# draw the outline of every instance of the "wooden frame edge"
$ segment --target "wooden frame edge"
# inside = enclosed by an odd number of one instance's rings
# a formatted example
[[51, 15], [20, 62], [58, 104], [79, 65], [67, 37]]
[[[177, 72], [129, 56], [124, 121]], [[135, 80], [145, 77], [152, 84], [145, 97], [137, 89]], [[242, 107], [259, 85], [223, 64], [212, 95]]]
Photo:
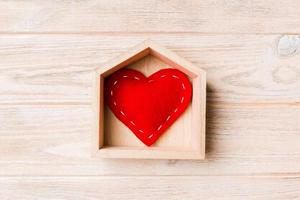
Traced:
[[99, 158], [110, 158], [131, 159], [163, 159], [194, 160], [201, 160], [205, 159], [205, 155], [204, 155], [199, 151], [189, 151], [167, 150], [161, 150], [153, 149], [149, 150], [145, 149], [139, 149], [127, 147], [103, 147], [97, 152], [96, 156]]
[[[147, 40], [133, 48], [124, 54], [106, 63], [106, 64], [103, 68], [95, 70], [95, 75], [92, 89], [93, 101], [92, 105], [94, 118], [93, 122], [92, 141], [92, 156], [102, 158], [120, 158], [153, 159], [184, 159], [188, 160], [190, 159], [201, 160], [205, 159], [206, 119], [206, 72], [183, 58], [165, 48], [158, 45], [149, 40]], [[183, 67], [178, 68], [181, 70], [192, 78], [194, 83], [197, 87], [193, 88], [193, 96], [195, 91], [199, 98], [199, 102], [192, 100], [192, 102], [197, 108], [196, 112], [193, 110], [193, 115], [196, 119], [200, 119], [200, 123], [192, 122], [195, 130], [200, 129], [199, 138], [199, 143], [200, 147], [197, 148], [197, 144], [194, 146], [196, 147], [194, 151], [151, 150], [138, 150], [129, 147], [125, 148], [119, 147], [103, 147], [104, 143], [104, 99], [103, 95], [104, 77], [113, 72], [149, 54], [161, 57], [165, 57], [168, 61], [172, 61], [171, 65], [176, 64]], [[199, 95], [197, 93], [197, 88], [201, 91]], [[124, 61], [131, 59], [128, 63]]]

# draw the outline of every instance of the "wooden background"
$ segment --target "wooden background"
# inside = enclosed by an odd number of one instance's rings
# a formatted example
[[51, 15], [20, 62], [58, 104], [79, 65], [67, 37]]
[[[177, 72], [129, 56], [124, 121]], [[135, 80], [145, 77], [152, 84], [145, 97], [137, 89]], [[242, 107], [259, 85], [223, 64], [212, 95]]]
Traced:
[[[60, 1], [30, 0], [26, 1], [0, 0], [0, 199], [71, 199], [231, 199], [300, 199], [300, 3], [296, 0], [217, 0], [188, 0], [102, 1], [88, 0]], [[90, 139], [92, 118], [91, 101], [91, 87], [92, 71], [102, 63], [144, 40], [148, 38], [174, 51], [207, 71], [208, 80], [207, 113], [207, 159], [202, 161], [150, 160], [95, 160], [90, 157]]]

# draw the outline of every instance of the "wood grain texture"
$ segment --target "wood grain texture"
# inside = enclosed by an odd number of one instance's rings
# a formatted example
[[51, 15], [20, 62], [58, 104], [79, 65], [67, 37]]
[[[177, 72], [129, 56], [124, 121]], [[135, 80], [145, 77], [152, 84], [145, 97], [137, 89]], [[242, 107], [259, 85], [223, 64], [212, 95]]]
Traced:
[[128, 160], [92, 159], [90, 152], [91, 142], [90, 137], [91, 133], [92, 111], [90, 105], [26, 105], [8, 106], [1, 106], [0, 113], [0, 175], [20, 175], [24, 176], [35, 175], [157, 175], [226, 175], [277, 174], [300, 174], [299, 140], [300, 124], [299, 118], [300, 112], [300, 107], [256, 107], [227, 107], [209, 106], [207, 112], [207, 153], [205, 161], [182, 161], [168, 160], [164, 161], [156, 160]]
[[222, 200], [227, 199], [237, 200], [244, 199], [254, 199], [259, 200], [272, 199], [276, 200], [287, 199], [298, 199], [300, 194], [299, 188], [300, 178], [298, 177], [293, 178], [289, 177], [208, 177], [182, 177], [178, 176], [172, 177], [145, 177], [140, 177], [46, 177], [4, 178], [0, 178], [1, 187], [0, 190], [0, 198], [4, 200], [13, 199], [20, 200], [18, 199], [27, 200], [36, 199], [43, 200], [54, 199], [77, 200], [82, 200], [89, 199], [93, 200], [100, 199], [120, 200], [127, 199], [151, 199], [155, 200], [160, 198], [173, 200], [182, 199], [189, 199], [193, 200], [204, 199], [218, 199]]
[[184, 32], [211, 33], [300, 33], [300, 12], [298, 8], [300, 7], [300, 2], [296, 0], [275, 1], [271, 0], [259, 1], [261, 0], [253, 0], [231, 1], [225, 0], [217, 1], [213, 0], [203, 1], [194, 0], [188, 1], [174, 0], [168, 1], [152, 0], [140, 1], [134, 0], [100, 1], [96, 0], [84, 1], [51, 1], [33, 0], [29, 1], [0, 1], [0, 32], [36, 32], [40, 33], [49, 32], [61, 33], [72, 32], [85, 32], [89, 33], [96, 32]]
[[[244, 0], [240, 1], [228, 0], [201, 0], [181, 1], [177, 0], [115, 1], [96, 0], [82, 1], [44, 1], [40, 0], [18, 1], [0, 1], [0, 199], [159, 199], [300, 199], [300, 149], [299, 145], [300, 121], [300, 2], [295, 0], [275, 1]], [[91, 91], [93, 70], [103, 63], [148, 38], [174, 51], [207, 72], [207, 159], [203, 161], [93, 159], [90, 153], [92, 124]]]
[[206, 36], [185, 34], [172, 35], [158, 34], [148, 36], [154, 40], [163, 44], [207, 71], [208, 91], [207, 160], [203, 162], [173, 161], [137, 161], [95, 160], [90, 158], [90, 140], [92, 116], [90, 88], [92, 84], [92, 71], [106, 61], [146, 38], [146, 36], [138, 34], [126, 34], [121, 36], [73, 35], [2, 35], [0, 45], [0, 71], [1, 92], [0, 99], [1, 110], [0, 147], [0, 175], [166, 175], [172, 175], [273, 174], [298, 174], [300, 163], [298, 139], [299, 127], [299, 67], [300, 58], [298, 52], [288, 55], [277, 52], [289, 52], [290, 40], [278, 35], [210, 35]]
[[138, 34], [127, 34], [119, 36], [97, 35], [3, 35], [0, 39], [0, 54], [1, 58], [0, 67], [0, 83], [6, 87], [0, 87], [0, 104], [30, 104], [34, 103], [43, 104], [52, 103], [90, 104], [91, 100], [92, 71], [102, 63], [124, 52], [129, 48], [146, 39], [150, 38], [156, 42], [165, 46], [207, 71], [208, 92], [207, 97], [209, 103], [248, 103], [252, 104], [267, 103], [278, 103], [299, 104], [300, 94], [300, 56], [298, 52], [285, 54], [281, 52], [288, 52], [300, 46], [293, 47], [292, 42], [279, 35], [210, 35], [204, 36], [200, 35], [182, 34], [169, 35], [163, 34], [150, 34], [146, 36]]

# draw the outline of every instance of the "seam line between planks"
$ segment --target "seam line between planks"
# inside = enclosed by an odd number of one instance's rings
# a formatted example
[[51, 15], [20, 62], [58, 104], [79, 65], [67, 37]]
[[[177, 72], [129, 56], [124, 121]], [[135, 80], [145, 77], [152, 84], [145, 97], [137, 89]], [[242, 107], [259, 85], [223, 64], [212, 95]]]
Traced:
[[0, 179], [3, 178], [51, 178], [49, 179], [56, 178], [108, 178], [153, 178], [158, 179], [162, 177], [167, 178], [182, 178], [184, 177], [189, 178], [210, 177], [222, 177], [253, 178], [300, 178], [300, 173], [280, 173], [276, 174], [276, 173], [273, 174], [271, 173], [253, 174], [249, 173], [251, 174], [230, 174], [208, 175], [112, 175], [60, 175], [0, 175]]
[[241, 32], [236, 32], [238, 33], [232, 32], [100, 32], [94, 31], [96, 32], [90, 31], [92, 32], [0, 32], [0, 35], [7, 35], [11, 36], [16, 35], [16, 36], [21, 35], [19, 36], [26, 35], [30, 35], [34, 36], [43, 35], [80, 35], [84, 36], [93, 35], [97, 35], [116, 36], [145, 35], [151, 36], [152, 35], [204, 35], [251, 35], [282, 35], [299, 35], [300, 33], [300, 32], [275, 32], [261, 33]]

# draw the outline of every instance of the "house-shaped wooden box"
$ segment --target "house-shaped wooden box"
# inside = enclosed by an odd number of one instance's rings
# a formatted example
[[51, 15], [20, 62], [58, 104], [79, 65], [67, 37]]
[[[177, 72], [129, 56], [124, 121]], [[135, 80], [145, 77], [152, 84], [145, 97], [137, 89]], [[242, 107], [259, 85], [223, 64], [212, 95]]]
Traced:
[[[204, 159], [205, 155], [205, 123], [206, 101], [206, 72], [169, 50], [150, 41], [146, 41], [129, 50], [124, 54], [108, 62], [104, 66], [100, 66], [96, 71], [95, 79], [93, 88], [94, 98], [93, 102], [94, 116], [94, 125], [92, 141], [92, 152], [93, 156], [105, 158], [128, 158], [151, 159]], [[187, 109], [163, 135], [159, 139], [155, 144], [150, 147], [145, 146], [123, 123], [119, 121], [105, 104], [104, 99], [104, 79], [116, 71], [124, 67], [136, 69], [148, 76], [157, 71], [163, 68], [174, 68], [178, 69], [187, 75], [192, 83], [193, 91], [191, 103]]]

